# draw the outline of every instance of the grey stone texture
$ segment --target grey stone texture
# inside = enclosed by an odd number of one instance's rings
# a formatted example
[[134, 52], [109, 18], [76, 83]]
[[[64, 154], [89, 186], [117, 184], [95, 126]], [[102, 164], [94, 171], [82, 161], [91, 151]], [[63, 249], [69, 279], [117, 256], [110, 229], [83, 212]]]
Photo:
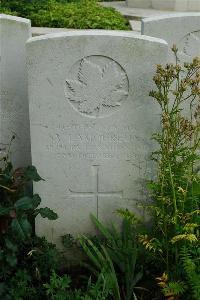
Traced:
[[[166, 13], [170, 15], [179, 14], [183, 13], [172, 10], [166, 10], [168, 11], [161, 9], [162, 10], [150, 8], [143, 8], [131, 7], [127, 6], [127, 5], [126, 1], [112, 1], [110, 2], [100, 2], [101, 5], [107, 7], [112, 7], [114, 8], [127, 18], [130, 20], [140, 20], [143, 18], [158, 16], [166, 15]], [[138, 4], [141, 2], [137, 1]]]
[[0, 17], [0, 150], [1, 156], [4, 155], [8, 148], [12, 136], [15, 135], [15, 139], [12, 144], [11, 149], [11, 158], [15, 167], [27, 165], [31, 163], [30, 144], [29, 112], [28, 104], [27, 81], [25, 44], [30, 37], [31, 24], [29, 20], [1, 14]]
[[200, 0], [126, 0], [127, 5], [128, 7], [141, 8], [152, 8], [156, 10], [168, 10], [175, 11], [190, 12], [200, 11]]
[[32, 35], [33, 37], [47, 34], [66, 32], [70, 30], [71, 30], [73, 29], [63, 28], [57, 28], [41, 27], [32, 27], [31, 29]]
[[126, 0], [127, 5], [128, 7], [139, 8], [151, 8], [152, 6], [152, 0]]

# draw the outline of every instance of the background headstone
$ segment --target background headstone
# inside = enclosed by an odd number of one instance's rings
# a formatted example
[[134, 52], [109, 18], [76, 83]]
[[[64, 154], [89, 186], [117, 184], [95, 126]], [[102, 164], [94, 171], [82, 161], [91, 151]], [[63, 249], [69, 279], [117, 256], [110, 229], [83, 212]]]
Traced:
[[91, 232], [92, 227], [89, 214], [97, 215], [101, 221], [110, 221], [116, 218], [115, 209], [122, 208], [136, 209], [136, 202], [144, 201], [146, 192], [144, 181], [151, 176], [151, 169], [148, 163], [149, 155], [152, 150], [151, 134], [157, 127], [159, 123], [159, 113], [157, 105], [152, 101], [148, 95], [153, 86], [152, 77], [154, 73], [156, 64], [165, 61], [168, 49], [167, 43], [161, 40], [149, 37], [139, 37], [130, 32], [98, 31], [72, 31], [65, 34], [56, 34], [33, 38], [27, 43], [30, 108], [31, 140], [33, 164], [38, 168], [41, 175], [46, 181], [35, 185], [35, 191], [41, 195], [43, 206], [49, 206], [58, 213], [59, 219], [52, 223], [43, 219], [38, 220], [36, 228], [39, 235], [44, 235], [58, 244], [61, 235], [68, 233], [73, 234], [87, 232]]
[[126, 0], [127, 5], [128, 7], [139, 8], [151, 8], [152, 6], [152, 1], [150, 0]]
[[27, 84], [26, 61], [25, 44], [30, 36], [30, 30], [31, 28], [30, 21], [26, 19], [4, 15], [0, 15], [0, 147], [2, 156], [8, 147], [12, 136], [15, 135], [15, 139], [12, 144], [11, 149], [11, 158], [15, 167], [24, 166], [31, 163], [30, 142], [29, 114], [28, 101]]
[[184, 12], [195, 12], [200, 11], [200, 0], [152, 0], [152, 7], [153, 9], [162, 10], [170, 10]]
[[[184, 13], [182, 14], [173, 15], [169, 15], [158, 17], [146, 18], [142, 20], [142, 34], [164, 39], [167, 41], [171, 48], [174, 43], [179, 49], [178, 55], [181, 61], [190, 61], [194, 57], [200, 55], [200, 13]], [[174, 62], [174, 57], [170, 49], [169, 52], [169, 60]]]

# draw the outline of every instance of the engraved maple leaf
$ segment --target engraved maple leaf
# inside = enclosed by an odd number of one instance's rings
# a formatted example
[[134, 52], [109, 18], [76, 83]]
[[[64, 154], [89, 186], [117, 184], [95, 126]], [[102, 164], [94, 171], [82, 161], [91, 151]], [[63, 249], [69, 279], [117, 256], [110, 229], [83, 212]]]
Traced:
[[78, 105], [78, 110], [83, 113], [90, 114], [94, 113], [98, 114], [102, 106], [103, 107], [113, 107], [120, 106], [122, 101], [127, 94], [127, 92], [124, 87], [124, 85], [127, 79], [125, 74], [117, 68], [117, 64], [113, 61], [111, 61], [102, 67], [92, 62], [86, 58], [81, 60], [77, 76], [77, 80], [66, 80], [67, 98]]
[[183, 38], [182, 43], [182, 51], [180, 48], [179, 53], [180, 54], [182, 54], [188, 56], [194, 57], [199, 55], [200, 51], [200, 31], [196, 31], [189, 34], [185, 37]]

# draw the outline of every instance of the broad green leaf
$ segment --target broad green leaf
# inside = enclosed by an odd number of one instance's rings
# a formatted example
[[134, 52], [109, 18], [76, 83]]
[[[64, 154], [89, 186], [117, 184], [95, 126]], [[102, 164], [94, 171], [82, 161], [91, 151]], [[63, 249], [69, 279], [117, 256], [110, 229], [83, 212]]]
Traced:
[[15, 204], [15, 208], [18, 209], [24, 210], [33, 209], [37, 208], [40, 204], [41, 203], [41, 199], [39, 195], [38, 194], [34, 194], [32, 198], [26, 196], [18, 200]]
[[37, 182], [43, 180], [38, 173], [36, 168], [33, 166], [28, 166], [25, 171], [24, 173], [25, 179], [29, 181], [33, 181]]
[[106, 227], [92, 214], [90, 216], [92, 220], [92, 221], [95, 225], [97, 228], [105, 238], [109, 241], [109, 240], [113, 240], [113, 236], [112, 235]]
[[134, 280], [133, 280], [131, 289], [133, 289], [135, 286], [141, 279], [143, 275], [143, 272], [142, 271], [138, 272], [134, 277]]
[[95, 266], [96, 267], [100, 270], [102, 267], [103, 257], [101, 253], [91, 240], [90, 240], [84, 235], [83, 235], [79, 237], [79, 241], [81, 246], [86, 254], [88, 256]]
[[17, 201], [16, 202], [14, 206], [16, 209], [20, 209], [25, 210], [32, 209], [33, 207], [33, 203], [32, 198], [26, 196], [22, 198], [21, 198]]
[[32, 226], [31, 225], [27, 219], [26, 217], [22, 217], [18, 219], [17, 218], [12, 220], [11, 224], [11, 228], [14, 234], [20, 238], [24, 240], [25, 239], [30, 236], [32, 230]]
[[58, 216], [54, 211], [47, 207], [43, 208], [41, 208], [37, 210], [37, 214], [39, 214], [42, 216], [40, 217], [47, 218], [50, 220], [55, 220], [59, 217]]
[[41, 199], [39, 195], [38, 194], [34, 194], [36, 195], [33, 195], [32, 202], [34, 210], [36, 208], [40, 205], [41, 202]]

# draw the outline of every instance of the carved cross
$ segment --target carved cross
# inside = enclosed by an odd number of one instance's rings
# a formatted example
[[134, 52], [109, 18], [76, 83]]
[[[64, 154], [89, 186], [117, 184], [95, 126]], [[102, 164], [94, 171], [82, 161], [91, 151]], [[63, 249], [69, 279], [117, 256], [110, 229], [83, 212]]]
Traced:
[[72, 191], [70, 188], [69, 190], [72, 195], [72, 196], [77, 197], [77, 196], [86, 198], [87, 197], [94, 197], [96, 201], [97, 207], [97, 218], [98, 216], [99, 198], [99, 196], [107, 196], [114, 197], [112, 196], [120, 197], [122, 200], [123, 196], [123, 191], [115, 191], [101, 192], [99, 189], [99, 166], [97, 165], [92, 166], [92, 167], [94, 170], [94, 184], [95, 182], [94, 190], [92, 191]]

